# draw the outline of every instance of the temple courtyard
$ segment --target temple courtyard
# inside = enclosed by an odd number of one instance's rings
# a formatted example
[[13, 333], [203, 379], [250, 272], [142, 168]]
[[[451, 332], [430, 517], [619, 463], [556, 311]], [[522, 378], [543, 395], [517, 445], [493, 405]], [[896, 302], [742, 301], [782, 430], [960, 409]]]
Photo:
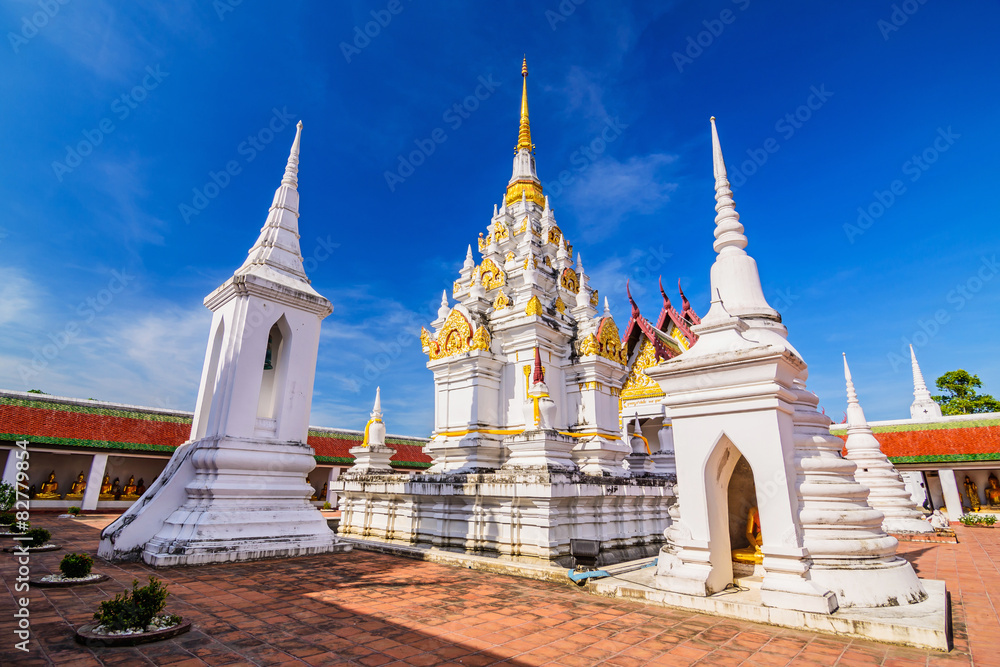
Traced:
[[[996, 606], [1000, 601], [1000, 529], [955, 526], [959, 544], [901, 543], [899, 551], [923, 578], [946, 580], [951, 596], [955, 648], [949, 653], [914, 649], [830, 635], [783, 629], [595, 595], [573, 585], [538, 581], [365, 552], [155, 570], [143, 564], [110, 564], [95, 558], [94, 570], [112, 577], [104, 583], [72, 588], [31, 590], [31, 653], [24, 655], [6, 642], [0, 654], [0, 665], [292, 665], [567, 665], [880, 665], [900, 667], [927, 665], [1000, 665], [1000, 625]], [[89, 621], [98, 603], [154, 572], [169, 586], [168, 610], [194, 622], [192, 631], [174, 639], [132, 648], [87, 648], [74, 643], [73, 629]], [[60, 559], [71, 550], [96, 554], [99, 531], [117, 515], [89, 515], [75, 521], [37, 513], [32, 524], [49, 529], [62, 550], [32, 555], [32, 577], [57, 571]], [[6, 596], [0, 606], [13, 610], [16, 559], [12, 556], [0, 560]], [[15, 628], [9, 613], [2, 614], [0, 632], [9, 637]]]

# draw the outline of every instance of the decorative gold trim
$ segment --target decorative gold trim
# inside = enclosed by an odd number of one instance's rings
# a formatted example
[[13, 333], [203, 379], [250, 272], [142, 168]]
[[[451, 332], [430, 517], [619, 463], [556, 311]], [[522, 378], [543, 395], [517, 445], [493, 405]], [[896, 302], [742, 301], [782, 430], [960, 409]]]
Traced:
[[478, 326], [473, 335], [469, 346], [470, 350], [478, 350], [489, 351], [491, 343], [491, 337], [485, 326]]
[[542, 186], [533, 180], [522, 179], [508, 185], [506, 192], [505, 205], [509, 206], [521, 200], [523, 195], [526, 200], [534, 202], [540, 207], [544, 208], [545, 202]]
[[490, 240], [489, 236], [484, 237], [481, 232], [478, 239], [478, 246], [480, 253], [484, 252], [488, 248]]
[[493, 309], [496, 311], [502, 310], [506, 308], [510, 305], [510, 300], [502, 290], [499, 290], [494, 300], [493, 305]]
[[525, 313], [529, 316], [538, 316], [543, 314], [543, 311], [541, 303], [537, 296], [532, 296], [526, 306]]
[[599, 350], [597, 354], [617, 363], [623, 364], [627, 364], [627, 350], [622, 346], [618, 329], [613, 319], [610, 317], [603, 317], [598, 327], [597, 338], [597, 343]]
[[502, 221], [498, 220], [494, 223], [494, 228], [493, 237], [494, 241], [498, 243], [503, 240], [509, 238], [509, 231], [506, 225]]
[[514, 232], [517, 235], [525, 232], [527, 228], [529, 221], [528, 217], [526, 215], [522, 222], [520, 227]]
[[588, 334], [578, 345], [578, 353], [581, 357], [595, 355], [599, 353], [599, 347], [596, 338], [594, 334]]
[[504, 286], [506, 283], [506, 275], [496, 264], [492, 259], [486, 257], [477, 269], [481, 278], [484, 289], [488, 291], [494, 289]]
[[515, 429], [464, 429], [466, 430], [452, 431], [445, 431], [434, 434], [434, 437], [442, 436], [445, 437], [459, 437], [474, 433], [482, 433], [498, 435], [516, 435], [522, 433], [524, 429], [517, 430]]
[[566, 307], [565, 303], [562, 301], [561, 297], [557, 297], [554, 305], [557, 311], [561, 313], [565, 313]]
[[461, 289], [461, 285], [460, 281], [456, 280], [453, 285], [453, 295], [458, 293]]
[[562, 237], [562, 232], [558, 226], [554, 226], [549, 229], [548, 235], [547, 242], [552, 244], [559, 245]]
[[505, 256], [505, 263], [508, 262], [513, 261], [515, 258], [515, 253], [512, 251], [508, 251]]
[[642, 343], [638, 354], [633, 362], [621, 393], [622, 400], [627, 400], [639, 398], [658, 397], [665, 395], [657, 383], [648, 377], [645, 372], [646, 369], [654, 366], [658, 363], [655, 346], [646, 338]]
[[560, 285], [565, 289], [578, 295], [580, 289], [578, 276], [574, 269], [567, 267], [562, 273], [560, 280]]
[[599, 303], [599, 298], [598, 289], [594, 289], [591, 294], [590, 302], [592, 306], [597, 307]]
[[452, 309], [437, 334], [436, 339], [432, 339], [428, 331], [422, 327], [420, 336], [422, 345], [430, 360], [434, 360], [452, 356], [469, 351], [473, 332], [470, 323], [458, 310]]
[[538, 264], [536, 255], [530, 254], [526, 257], [523, 269], [527, 270], [529, 262], [532, 263], [532, 268], [537, 268]]

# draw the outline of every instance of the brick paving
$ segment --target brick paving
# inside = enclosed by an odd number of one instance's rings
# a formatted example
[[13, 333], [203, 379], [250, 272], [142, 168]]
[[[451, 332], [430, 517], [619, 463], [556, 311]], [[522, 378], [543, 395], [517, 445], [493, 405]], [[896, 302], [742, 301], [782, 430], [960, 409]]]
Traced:
[[[0, 563], [5, 589], [0, 598], [0, 665], [354, 665], [374, 667], [385, 665], [618, 665], [765, 665], [914, 667], [932, 665], [1000, 666], [1000, 626], [994, 601], [1000, 602], [1000, 529], [959, 527], [959, 544], [901, 543], [900, 552], [915, 564], [921, 577], [945, 579], [952, 594], [955, 647], [949, 654], [736, 621], [686, 611], [598, 597], [578, 588], [362, 552], [240, 564], [216, 565], [155, 571], [170, 586], [167, 609], [195, 622], [193, 631], [171, 640], [133, 648], [86, 648], [73, 643], [73, 629], [89, 621], [98, 603], [154, 571], [140, 564], [112, 565], [97, 560], [95, 570], [112, 576], [112, 581], [78, 588], [31, 590], [32, 651], [26, 654], [15, 650], [11, 613], [16, 562], [5, 553]], [[70, 550], [96, 554], [98, 530], [112, 518], [95, 516], [76, 521], [38, 514], [32, 524], [49, 528], [64, 550], [31, 556], [33, 576], [56, 571], [61, 557]]]

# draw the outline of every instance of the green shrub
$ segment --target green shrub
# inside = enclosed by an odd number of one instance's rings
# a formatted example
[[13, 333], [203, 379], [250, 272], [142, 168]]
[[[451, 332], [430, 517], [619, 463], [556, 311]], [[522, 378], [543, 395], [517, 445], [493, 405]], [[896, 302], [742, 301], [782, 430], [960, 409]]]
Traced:
[[332, 506], [330, 502], [325, 502], [322, 507], [323, 510], [328, 510], [332, 509]]
[[115, 631], [129, 629], [145, 629], [150, 623], [164, 608], [168, 592], [160, 580], [150, 575], [148, 585], [140, 588], [137, 579], [133, 581], [132, 590], [123, 592], [111, 600], [103, 601], [93, 618], [108, 631]]
[[40, 547], [47, 543], [51, 537], [51, 533], [47, 530], [43, 528], [33, 528], [26, 531], [25, 533], [30, 539], [26, 545], [30, 547]]
[[80, 578], [88, 576], [91, 572], [93, 561], [92, 557], [87, 554], [81, 553], [73, 553], [65, 555], [59, 566], [61, 572], [65, 577], [72, 578]]
[[[14, 506], [16, 499], [16, 490], [14, 485], [8, 482], [0, 482], [0, 512], [6, 513]], [[12, 452], [9, 456], [15, 456]]]
[[998, 518], [994, 515], [985, 515], [981, 517], [983, 524], [991, 526], [995, 524]]
[[76, 516], [80, 513], [81, 509], [80, 507], [72, 506], [68, 508], [67, 513], [71, 515]]
[[5, 526], [10, 526], [14, 524], [16, 519], [16, 516], [14, 512], [6, 511], [0, 511], [0, 525]]

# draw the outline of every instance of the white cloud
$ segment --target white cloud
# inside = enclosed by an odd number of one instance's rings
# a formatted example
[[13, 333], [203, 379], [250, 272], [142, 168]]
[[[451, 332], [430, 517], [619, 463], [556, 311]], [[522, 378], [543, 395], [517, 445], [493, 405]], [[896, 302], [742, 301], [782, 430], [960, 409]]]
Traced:
[[677, 184], [666, 179], [664, 167], [677, 161], [677, 156], [660, 153], [654, 153], [644, 156], [632, 156], [622, 163], [609, 155], [589, 165], [580, 178], [568, 188], [565, 199], [579, 221], [581, 231], [588, 242], [596, 242], [613, 234], [627, 217], [634, 214], [650, 214], [659, 210], [669, 199]]

